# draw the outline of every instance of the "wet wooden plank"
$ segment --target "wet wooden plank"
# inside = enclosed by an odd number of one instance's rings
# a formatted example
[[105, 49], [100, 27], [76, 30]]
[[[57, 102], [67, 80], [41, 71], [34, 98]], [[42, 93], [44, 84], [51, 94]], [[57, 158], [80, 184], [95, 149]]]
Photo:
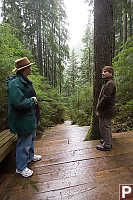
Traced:
[[51, 140], [47, 141], [49, 140], [41, 141], [36, 141], [35, 145], [36, 147], [36, 148], [40, 146], [48, 147], [48, 146], [52, 147], [50, 146], [57, 146], [55, 145], [59, 146], [64, 144], [68, 144], [68, 139], [65, 139], [61, 140]]
[[65, 163], [77, 161], [93, 159], [94, 158], [104, 157], [121, 155], [122, 154], [126, 154], [132, 152], [133, 154], [133, 151], [132, 144], [127, 146], [127, 144], [122, 144], [120, 147], [120, 145], [113, 148], [112, 151], [108, 152], [101, 151], [97, 151], [95, 147], [87, 149], [73, 150], [68, 149], [68, 151], [49, 154], [48, 155], [47, 152], [45, 156], [45, 151], [41, 150], [42, 151], [38, 151], [36, 148], [36, 153], [41, 153], [43, 156], [43, 164], [48, 165], [55, 165]]
[[[43, 140], [45, 141], [37, 142], [35, 144], [36, 152], [45, 152], [45, 154], [49, 154], [59, 152], [64, 152], [72, 150], [72, 151], [77, 150], [84, 149], [95, 148], [98, 143], [99, 145], [99, 141], [96, 140], [92, 141], [81, 141], [79, 142], [75, 141], [74, 143], [68, 144], [58, 144], [57, 145], [56, 140], [54, 145], [49, 145], [47, 141]], [[125, 138], [117, 138], [119, 139], [113, 138], [113, 149], [118, 146], [120, 149], [120, 145], [125, 145], [123, 144], [132, 145], [133, 143], [133, 137], [129, 137]]]
[[[42, 139], [47, 141], [48, 139], [48, 141], [54, 139], [52, 140], [56, 140], [69, 139], [69, 143], [75, 141], [79, 141], [84, 140], [86, 134], [87, 134], [89, 127], [85, 126], [84, 127], [80, 127], [76, 125], [66, 125], [65, 127], [65, 131], [64, 128], [64, 124], [60, 124], [62, 125], [57, 125], [55, 130], [55, 127], [54, 127], [46, 131], [45, 132], [45, 133], [42, 138]], [[56, 137], [53, 137], [54, 136]]]
[[[85, 174], [84, 178], [78, 180], [78, 176], [76, 181], [73, 186], [72, 183], [71, 185], [72, 180], [68, 180], [68, 182], [64, 179], [61, 185], [56, 183], [49, 182], [49, 186], [45, 183], [41, 185], [38, 185], [39, 189], [38, 191], [34, 190], [31, 185], [26, 190], [27, 195], [23, 196], [23, 198], [32, 199], [32, 200], [37, 199], [35, 200], [42, 199], [64, 199], [62, 200], [69, 199], [77, 200], [86, 199], [96, 199], [101, 200], [101, 198], [107, 200], [108, 198], [114, 200], [114, 193], [118, 198], [119, 183], [124, 183], [131, 175], [131, 173], [125, 169], [126, 170], [122, 174], [118, 173], [119, 171], [120, 170], [116, 170], [113, 176], [108, 177], [108, 180], [106, 176], [106, 178], [100, 182], [90, 182], [89, 177], [88, 175], [88, 182], [87, 179], [87, 174]], [[16, 197], [16, 193], [11, 191], [12, 190], [8, 190], [8, 194], [9, 196], [9, 193], [12, 198], [14, 197], [20, 199], [21, 199], [23, 192], [22, 188], [19, 188], [15, 187], [19, 193], [18, 192]], [[84, 179], [86, 176], [86, 183], [84, 183]], [[48, 191], [44, 190], [48, 187]], [[68, 184], [64, 185], [65, 181], [66, 183]], [[117, 178], [117, 181], [114, 180]], [[120, 180], [122, 179], [123, 181]]]
[[[97, 159], [89, 162], [82, 161], [78, 163], [70, 164], [66, 166], [65, 163], [62, 167], [62, 165], [50, 167], [45, 167], [45, 165], [42, 167], [36, 167], [35, 169], [33, 165], [34, 172], [34, 176], [29, 180], [31, 180], [39, 185], [39, 189], [41, 184], [48, 183], [49, 187], [49, 189], [51, 185], [55, 191], [55, 187], [61, 187], [65, 188], [66, 184], [74, 185], [75, 184], [76, 186], [76, 182], [81, 184], [85, 181], [91, 182], [89, 181], [93, 180], [94, 182], [96, 177], [99, 181], [99, 179], [103, 181], [103, 177], [104, 179], [105, 177], [107, 182], [107, 177], [109, 177], [109, 182], [112, 177], [117, 178], [117, 174], [121, 176], [124, 172], [129, 173], [131, 177], [131, 171], [133, 164], [133, 158], [132, 161], [129, 166], [129, 161], [131, 159], [132, 155], [131, 153], [129, 157], [127, 154], [128, 159], [123, 162], [123, 160], [122, 155], [119, 159], [119, 157], [115, 158], [118, 159], [116, 163], [114, 158], [109, 157], [108, 160], [103, 159], [99, 158], [99, 162]], [[8, 186], [14, 186], [15, 183], [16, 185], [15, 178], [19, 180], [17, 181], [23, 185], [25, 185], [25, 178], [24, 180], [21, 176], [17, 175], [8, 182]], [[131, 168], [129, 171], [128, 167], [131, 166]], [[27, 183], [29, 179], [26, 179]], [[11, 182], [11, 185], [9, 185], [9, 182]], [[45, 184], [45, 188], [46, 190], [46, 186]], [[41, 191], [44, 192], [44, 191], [45, 190]], [[53, 182], [53, 187], [52, 185]], [[60, 184], [61, 181], [61, 185]]]
[[95, 147], [99, 142], [95, 141], [83, 142], [83, 135], [85, 135], [88, 127], [71, 126], [70, 124], [65, 124], [63, 125], [59, 125], [51, 129], [47, 130], [43, 137], [35, 143], [35, 149], [36, 153], [42, 154], [42, 160], [38, 162], [30, 164], [29, 167], [34, 170], [34, 175], [27, 179], [15, 174], [15, 167], [11, 170], [7, 170], [4, 174], [0, 174], [0, 199], [5, 200], [23, 200], [27, 199], [36, 200], [100, 200], [115, 200], [119, 199], [119, 184], [132, 183], [133, 177], [133, 150], [132, 146], [133, 142], [133, 137], [124, 138], [113, 138], [113, 150], [109, 152], [105, 152], [97, 151]]

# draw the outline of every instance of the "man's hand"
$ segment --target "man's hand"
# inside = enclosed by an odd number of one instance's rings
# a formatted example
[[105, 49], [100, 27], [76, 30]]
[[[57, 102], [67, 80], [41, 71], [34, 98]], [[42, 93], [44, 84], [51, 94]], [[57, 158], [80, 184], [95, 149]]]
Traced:
[[99, 116], [99, 112], [97, 110], [96, 114], [97, 118]]
[[37, 98], [36, 97], [32, 97], [34, 101], [35, 104], [37, 104]]

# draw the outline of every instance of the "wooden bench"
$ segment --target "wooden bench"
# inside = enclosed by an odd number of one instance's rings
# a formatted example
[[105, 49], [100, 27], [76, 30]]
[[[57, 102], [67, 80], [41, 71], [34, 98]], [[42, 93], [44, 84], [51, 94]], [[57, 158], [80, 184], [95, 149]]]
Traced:
[[9, 129], [7, 129], [1, 132], [0, 133], [0, 162], [15, 148], [16, 144], [16, 142], [17, 136], [11, 133]]

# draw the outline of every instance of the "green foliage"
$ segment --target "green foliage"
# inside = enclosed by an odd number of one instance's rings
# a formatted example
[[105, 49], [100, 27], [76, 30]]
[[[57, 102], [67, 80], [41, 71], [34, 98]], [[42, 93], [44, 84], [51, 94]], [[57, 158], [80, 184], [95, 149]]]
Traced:
[[84, 35], [82, 41], [84, 45], [82, 49], [82, 54], [80, 68], [80, 83], [81, 81], [84, 85], [84, 83], [89, 82], [91, 85], [93, 78], [93, 70], [94, 62], [93, 60], [94, 56], [94, 52], [93, 54], [94, 50], [93, 37], [93, 33], [89, 24], [88, 24]]
[[63, 0], [38, 0], [40, 1], [32, 0], [7, 0], [2, 2], [2, 11], [3, 21], [9, 24], [17, 29], [17, 38], [24, 44], [27, 49], [31, 51], [34, 56], [36, 63], [38, 63], [38, 68], [41, 75], [45, 75], [49, 81], [50, 84], [54, 87], [58, 87], [61, 92], [61, 88], [63, 69], [64, 60], [65, 60], [69, 53], [69, 49], [67, 43], [68, 36], [68, 32], [66, 26], [66, 15]]
[[92, 96], [92, 88], [88, 86], [88, 84], [85, 85], [77, 89], [75, 93], [69, 97], [68, 96], [67, 102], [70, 102], [66, 105], [68, 105], [67, 109], [68, 109], [67, 113], [69, 113], [70, 118], [73, 122], [73, 124], [78, 123], [76, 124], [83, 125], [89, 125], [90, 123], [90, 119], [92, 108], [92, 101], [93, 103]]
[[51, 126], [58, 123], [63, 123], [64, 121], [64, 106], [61, 99], [63, 98], [58, 94], [56, 90], [52, 88], [51, 87], [47, 81], [47, 80], [42, 77], [42, 76], [34, 74], [29, 78], [33, 81], [35, 89], [37, 94], [37, 98], [39, 103], [41, 115], [41, 119], [40, 123], [39, 128], [42, 129], [45, 127]]
[[83, 126], [87, 125], [85, 126], [89, 125], [89, 117], [87, 113], [86, 113], [82, 110], [78, 110], [74, 111], [76, 110], [73, 111], [72, 109], [71, 116], [73, 124], [77, 124], [81, 126]]
[[117, 55], [121, 49], [121, 45], [125, 43], [128, 37], [131, 37], [132, 33], [132, 20], [133, 14], [132, 10], [133, 2], [130, 0], [120, 0], [122, 1], [117, 0], [113, 0], [113, 6], [114, 20], [113, 18], [115, 29], [115, 54]]
[[[86, 61], [85, 60], [89, 58], [87, 57], [82, 58], [82, 60], [81, 64], [79, 64], [77, 56], [74, 49], [73, 49], [70, 57], [70, 61], [69, 62], [66, 70], [64, 88], [63, 93], [65, 97], [65, 101], [67, 106], [66, 112], [66, 116], [71, 118], [70, 119], [73, 121], [74, 125], [76, 123], [80, 125], [88, 125], [90, 121], [90, 117], [92, 108], [92, 88], [90, 85], [87, 74], [88, 74], [88, 62]], [[87, 53], [86, 53], [88, 56], [88, 51], [86, 50]], [[83, 60], [84, 58], [84, 63], [83, 64]]]
[[112, 131], [117, 132], [119, 132], [131, 130], [133, 129], [133, 100], [131, 100], [125, 103], [127, 104], [124, 105], [120, 105], [116, 116], [114, 120], [114, 124], [113, 128], [114, 130]]
[[119, 103], [124, 104], [125, 104], [127, 100], [133, 99], [133, 94], [132, 90], [133, 86], [133, 55], [133, 38], [131, 38], [123, 47], [122, 51], [114, 58], [114, 60], [113, 64], [115, 68], [116, 73], [115, 77], [117, 85], [117, 99]]
[[114, 62], [113, 64], [115, 68], [115, 77], [117, 85], [117, 102], [116, 106], [117, 108], [116, 117], [114, 121], [114, 127], [115, 131], [120, 132], [118, 131], [127, 130], [133, 128], [132, 117], [133, 119], [133, 55], [133, 38], [130, 38], [123, 47], [122, 51], [114, 58]]

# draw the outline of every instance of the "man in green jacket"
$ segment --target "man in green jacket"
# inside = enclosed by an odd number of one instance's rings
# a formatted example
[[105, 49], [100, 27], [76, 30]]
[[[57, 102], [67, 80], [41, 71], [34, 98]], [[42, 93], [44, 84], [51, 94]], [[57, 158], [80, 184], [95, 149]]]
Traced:
[[37, 161], [41, 159], [41, 155], [35, 155], [34, 152], [34, 139], [36, 135], [36, 130], [37, 124], [40, 118], [40, 113], [38, 105], [35, 91], [32, 84], [32, 81], [27, 78], [27, 76], [32, 74], [31, 68], [32, 62], [31, 64], [27, 57], [24, 57], [19, 59], [15, 61], [16, 65], [16, 68], [12, 71], [17, 73], [16, 74], [16, 75], [9, 76], [7, 80], [8, 86], [8, 120], [10, 131], [18, 136], [16, 150], [16, 173], [20, 174], [24, 177], [28, 177], [32, 175], [33, 171], [27, 167], [28, 163], [32, 161]]

